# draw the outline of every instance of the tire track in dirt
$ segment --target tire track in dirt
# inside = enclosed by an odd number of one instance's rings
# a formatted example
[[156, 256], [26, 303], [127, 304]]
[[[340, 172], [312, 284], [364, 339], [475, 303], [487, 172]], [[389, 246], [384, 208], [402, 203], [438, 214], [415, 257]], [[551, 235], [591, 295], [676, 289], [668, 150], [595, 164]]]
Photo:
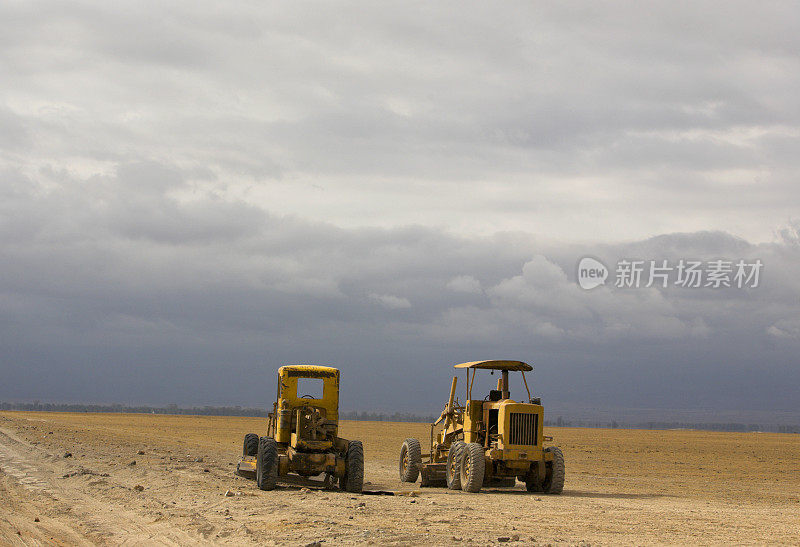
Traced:
[[325, 545], [457, 545], [472, 540], [474, 545], [497, 544], [502, 538], [510, 544], [776, 544], [799, 545], [800, 436], [708, 433], [704, 432], [565, 429], [554, 430], [570, 462], [566, 488], [561, 496], [530, 495], [521, 484], [512, 489], [486, 488], [478, 495], [398, 482], [398, 448], [405, 437], [427, 438], [431, 429], [423, 423], [342, 422], [342, 436], [363, 440], [368, 454], [366, 477], [370, 489], [404, 491], [404, 496], [367, 496], [324, 490], [318, 481], [280, 481], [276, 491], [261, 492], [252, 481], [233, 475], [244, 433], [262, 428], [264, 419], [224, 417], [0, 412], [0, 430], [6, 427], [28, 443], [17, 444], [1, 436], [6, 461], [10, 452], [18, 475], [23, 471], [48, 485], [42, 489], [33, 481], [26, 488], [14, 477], [0, 473], [0, 545], [19, 544], [9, 533], [32, 534], [26, 544], [58, 544], [53, 538], [66, 538], [61, 543], [160, 544], [309, 544], [320, 540]]
[[[48, 455], [6, 429], [0, 428], [0, 471], [6, 478], [4, 490], [9, 493], [15, 490], [15, 497], [25, 509], [27, 516], [42, 514], [36, 527], [24, 526], [19, 522], [6, 521], [4, 529], [0, 534], [0, 539], [7, 539], [11, 543], [27, 544], [23, 537], [61, 544], [92, 543], [114, 543], [135, 545], [156, 542], [163, 545], [208, 544], [202, 536], [194, 535], [165, 522], [145, 523], [146, 517], [129, 508], [119, 500], [100, 495], [96, 490], [85, 491], [80, 484], [61, 485], [56, 483], [57, 477], [63, 477], [64, 464], [59, 465], [48, 460]], [[94, 474], [90, 471], [77, 467], [77, 474]], [[49, 529], [47, 524], [51, 521], [59, 523], [58, 527]], [[23, 535], [8, 531], [9, 527], [18, 529]], [[25, 525], [34, 519], [24, 519]], [[9, 480], [16, 484], [9, 485]]]
[[46, 517], [37, 504], [31, 502], [40, 495], [30, 489], [22, 486], [13, 478], [0, 470], [0, 499], [5, 510], [0, 517], [0, 545], [91, 545], [89, 541], [59, 519]]
[[0, 434], [0, 469], [7, 475], [14, 478], [18, 483], [27, 489], [37, 491], [47, 491], [48, 487], [48, 483], [37, 476], [37, 470], [33, 466], [21, 459], [18, 453], [10, 449], [5, 441], [3, 434]]

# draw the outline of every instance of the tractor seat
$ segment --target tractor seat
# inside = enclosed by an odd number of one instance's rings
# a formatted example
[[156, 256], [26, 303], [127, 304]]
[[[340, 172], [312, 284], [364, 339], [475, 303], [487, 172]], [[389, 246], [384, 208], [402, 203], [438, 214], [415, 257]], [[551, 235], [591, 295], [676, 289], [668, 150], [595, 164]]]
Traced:
[[502, 398], [502, 391], [500, 390], [490, 390], [489, 397], [489, 401], [492, 402], [500, 401]]

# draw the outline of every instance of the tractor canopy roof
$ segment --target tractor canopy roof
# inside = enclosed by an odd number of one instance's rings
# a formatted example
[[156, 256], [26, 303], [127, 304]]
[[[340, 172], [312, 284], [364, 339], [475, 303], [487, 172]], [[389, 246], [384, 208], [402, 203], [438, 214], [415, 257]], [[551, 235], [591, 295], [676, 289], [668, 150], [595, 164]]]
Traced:
[[521, 361], [497, 360], [485, 360], [481, 361], [466, 362], [454, 365], [454, 368], [462, 368], [485, 369], [497, 370], [516, 371], [532, 371], [533, 367]]
[[308, 364], [295, 364], [280, 367], [278, 371], [280, 376], [298, 377], [305, 378], [315, 378], [338, 377], [339, 373], [338, 369], [332, 367]]

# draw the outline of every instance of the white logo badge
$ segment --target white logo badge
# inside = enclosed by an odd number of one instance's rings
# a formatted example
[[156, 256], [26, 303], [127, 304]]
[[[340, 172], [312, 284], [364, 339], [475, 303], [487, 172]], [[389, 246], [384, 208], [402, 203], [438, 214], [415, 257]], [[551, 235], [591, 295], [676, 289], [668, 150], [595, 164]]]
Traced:
[[608, 276], [609, 272], [608, 268], [601, 262], [591, 257], [583, 257], [578, 264], [578, 283], [581, 288], [588, 290], [604, 284]]

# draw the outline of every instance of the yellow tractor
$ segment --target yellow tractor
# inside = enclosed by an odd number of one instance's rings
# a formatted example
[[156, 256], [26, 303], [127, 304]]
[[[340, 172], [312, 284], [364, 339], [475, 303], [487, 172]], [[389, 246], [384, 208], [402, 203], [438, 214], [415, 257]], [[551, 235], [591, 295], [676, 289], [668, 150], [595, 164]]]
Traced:
[[[514, 486], [517, 479], [524, 482], [528, 491], [559, 495], [563, 490], [565, 471], [563, 452], [557, 447], [544, 447], [544, 442], [553, 440], [543, 435], [543, 410], [540, 399], [532, 397], [524, 374], [534, 369], [522, 361], [489, 360], [456, 364], [455, 369], [466, 369], [466, 397], [463, 406], [455, 396], [458, 377], [453, 377], [448, 401], [438, 419], [431, 424], [430, 453], [423, 456], [419, 440], [411, 438], [405, 440], [401, 448], [399, 466], [401, 482], [415, 482], [421, 474], [421, 486], [431, 486], [445, 483], [449, 489], [479, 492], [483, 486]], [[478, 368], [500, 372], [496, 390], [492, 389], [484, 399], [473, 399], [472, 388]], [[509, 373], [513, 371], [520, 371], [527, 395], [527, 402], [518, 402], [511, 399], [509, 388]], [[443, 428], [435, 434], [435, 428], [443, 422]]]
[[244, 436], [243, 455], [237, 467], [237, 474], [254, 479], [261, 490], [271, 490], [275, 488], [278, 476], [293, 473], [306, 477], [315, 476], [325, 473], [325, 486], [331, 486], [338, 480], [340, 488], [349, 492], [362, 492], [364, 464], [363, 448], [361, 441], [349, 441], [338, 436], [339, 370], [331, 367], [311, 365], [291, 365], [278, 368], [277, 396], [273, 411], [268, 415], [267, 435], [260, 437], [253, 432]]

